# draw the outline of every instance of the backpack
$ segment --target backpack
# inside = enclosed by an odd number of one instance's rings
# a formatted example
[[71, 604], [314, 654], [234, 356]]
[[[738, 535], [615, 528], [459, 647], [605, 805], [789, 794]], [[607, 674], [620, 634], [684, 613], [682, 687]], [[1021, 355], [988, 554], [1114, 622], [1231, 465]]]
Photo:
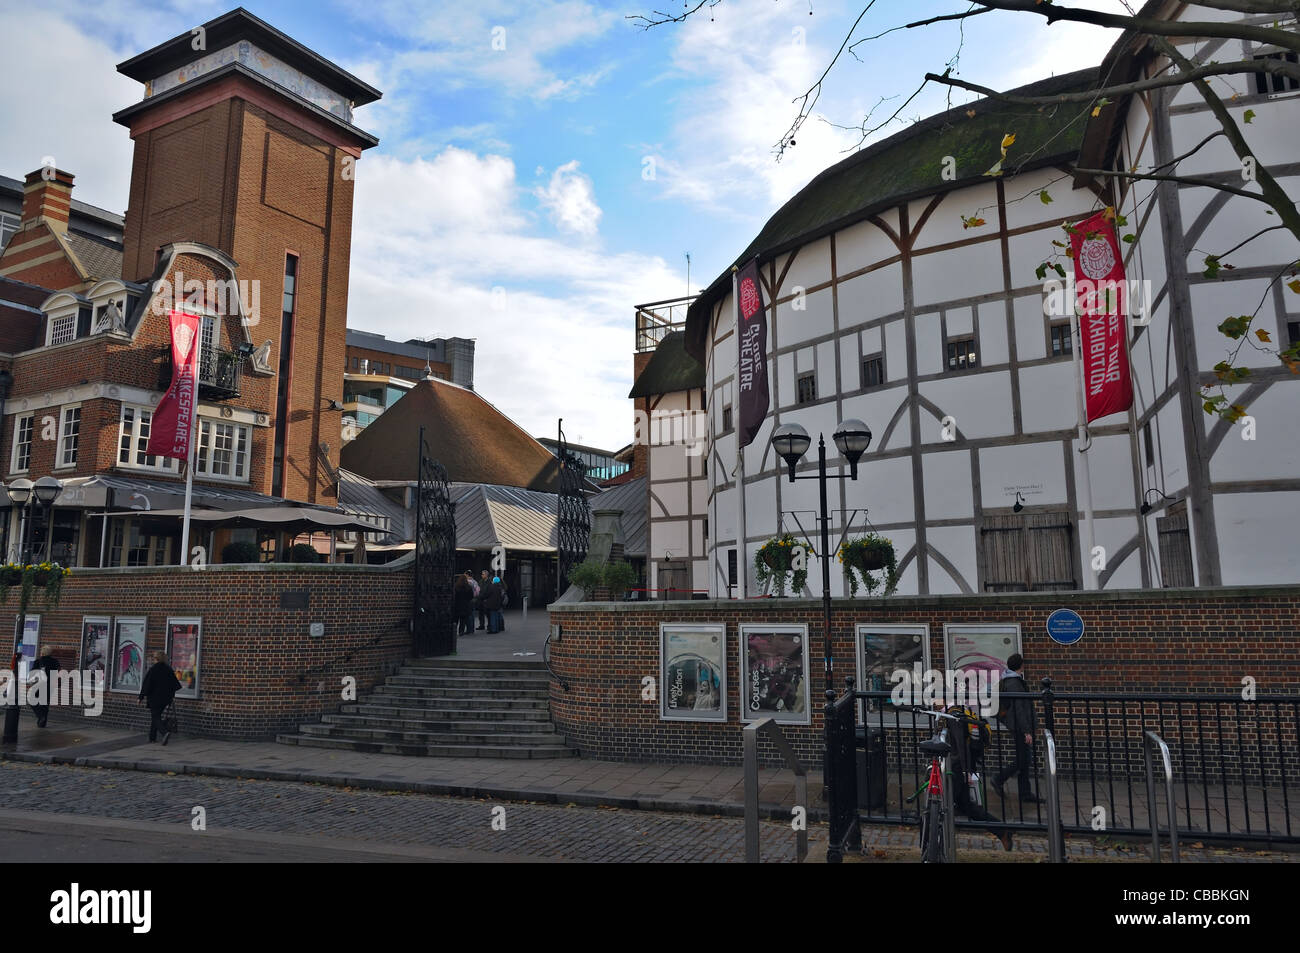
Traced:
[[953, 706], [948, 709], [949, 714], [960, 716], [969, 720], [962, 723], [956, 730], [965, 730], [967, 740], [971, 746], [979, 746], [980, 750], [989, 743], [991, 736], [991, 727], [988, 721], [975, 711], [964, 706]]

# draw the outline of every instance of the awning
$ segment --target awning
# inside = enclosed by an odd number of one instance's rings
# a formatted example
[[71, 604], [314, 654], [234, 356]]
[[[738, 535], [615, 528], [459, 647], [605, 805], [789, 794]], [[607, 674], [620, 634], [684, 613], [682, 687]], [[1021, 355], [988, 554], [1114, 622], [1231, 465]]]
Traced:
[[[384, 528], [345, 513], [289, 506], [272, 506], [229, 511], [225, 510], [192, 509], [191, 522], [209, 527], [272, 526], [289, 531], [301, 531], [307, 529], [346, 529], [377, 533], [387, 533]], [[108, 517], [129, 517], [137, 519], [154, 519], [167, 517], [184, 518], [184, 509], [130, 510], [107, 513]]]

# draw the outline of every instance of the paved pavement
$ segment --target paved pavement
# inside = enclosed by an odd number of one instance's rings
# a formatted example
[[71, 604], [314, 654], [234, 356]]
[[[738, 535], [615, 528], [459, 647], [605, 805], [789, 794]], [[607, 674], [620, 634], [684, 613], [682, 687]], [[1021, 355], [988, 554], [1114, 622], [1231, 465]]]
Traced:
[[545, 641], [549, 630], [549, 617], [544, 607], [527, 609], [513, 609], [504, 611], [505, 628], [501, 633], [490, 634], [483, 630], [477, 630], [469, 636], [458, 636], [456, 653], [447, 658], [465, 660], [542, 661]]

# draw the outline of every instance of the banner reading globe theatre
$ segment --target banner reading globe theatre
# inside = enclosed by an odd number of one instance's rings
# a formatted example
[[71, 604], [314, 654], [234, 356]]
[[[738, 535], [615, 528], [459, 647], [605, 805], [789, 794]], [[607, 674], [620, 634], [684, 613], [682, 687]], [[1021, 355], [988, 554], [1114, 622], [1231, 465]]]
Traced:
[[737, 294], [739, 317], [738, 401], [739, 405], [739, 422], [738, 433], [739, 447], [745, 447], [753, 441], [768, 413], [770, 401], [767, 373], [766, 341], [767, 335], [766, 316], [762, 296], [757, 256], [737, 274]]
[[197, 345], [199, 337], [199, 317], [172, 310], [169, 314], [173, 370], [171, 384], [152, 414], [146, 452], [151, 455], [170, 457], [180, 460], [188, 460], [195, 414], [197, 391]]

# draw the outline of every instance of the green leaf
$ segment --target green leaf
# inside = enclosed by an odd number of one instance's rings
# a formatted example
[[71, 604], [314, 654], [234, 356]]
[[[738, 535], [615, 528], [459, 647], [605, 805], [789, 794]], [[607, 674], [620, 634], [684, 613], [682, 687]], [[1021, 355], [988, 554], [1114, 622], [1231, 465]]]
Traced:
[[1296, 279], [1287, 283], [1287, 287], [1294, 292], [1300, 295], [1300, 279]]
[[1045, 278], [1045, 274], [1048, 263], [1044, 262], [1038, 266], [1035, 273], [1037, 279], [1041, 281]]
[[1125, 216], [1118, 214], [1116, 214], [1114, 219], [1115, 225], [1119, 227], [1123, 227], [1127, 225], [1127, 220]]
[[1216, 277], [1220, 268], [1219, 257], [1214, 255], [1207, 255], [1204, 261], [1206, 269], [1203, 273], [1203, 277], [1212, 279]]
[[1218, 330], [1225, 335], [1233, 339], [1237, 339], [1243, 336], [1247, 331], [1251, 322], [1250, 316], [1229, 317], [1218, 326]]
[[1053, 201], [1047, 190], [1041, 190], [1039, 194], [1040, 201], [1044, 204], [1049, 204]]
[[1133, 243], [1136, 239], [1136, 235], [1129, 233], [1122, 236], [1122, 240], [1126, 243]]
[[1246, 124], [1250, 124], [1255, 116], [1256, 115], [1254, 111], [1248, 108], [1243, 115], [1243, 120]]
[[1053, 265], [1053, 267], [1060, 277], [1064, 278], [1066, 275], [1064, 268], [1058, 263]]

